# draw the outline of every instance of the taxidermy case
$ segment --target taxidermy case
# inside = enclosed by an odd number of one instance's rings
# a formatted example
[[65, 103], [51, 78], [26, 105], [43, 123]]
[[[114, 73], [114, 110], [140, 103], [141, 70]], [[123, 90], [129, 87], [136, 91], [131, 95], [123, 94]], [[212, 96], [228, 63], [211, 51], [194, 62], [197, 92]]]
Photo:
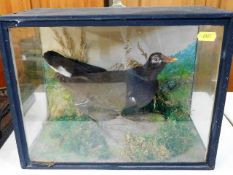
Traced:
[[[230, 59], [232, 52], [230, 48], [231, 38], [227, 37], [232, 33], [231, 20], [232, 14], [214, 9], [197, 7], [199, 8], [173, 8], [79, 9], [74, 10], [42, 9], [1, 17], [1, 30], [5, 63], [10, 91], [16, 131], [16, 135], [22, 167], [27, 168], [93, 168], [116, 169], [212, 169], [214, 165], [225, 97], [226, 77], [228, 76]], [[31, 35], [30, 39], [18, 41], [16, 35], [20, 31], [22, 35]], [[13, 70], [13, 77], [9, 77]]]

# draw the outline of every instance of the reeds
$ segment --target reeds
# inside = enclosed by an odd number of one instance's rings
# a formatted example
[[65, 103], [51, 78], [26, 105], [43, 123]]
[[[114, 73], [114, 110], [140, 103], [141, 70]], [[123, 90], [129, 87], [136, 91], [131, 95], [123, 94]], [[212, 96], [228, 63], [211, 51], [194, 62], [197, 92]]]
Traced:
[[59, 30], [56, 28], [51, 28], [54, 34], [54, 38], [60, 46], [62, 49], [58, 51], [60, 52], [66, 56], [72, 58], [76, 59], [83, 62], [87, 62], [88, 61], [87, 50], [88, 47], [87, 46], [86, 38], [84, 30], [81, 27], [81, 33], [79, 47], [76, 46], [76, 43], [77, 44], [72, 35], [73, 33], [68, 30], [70, 29], [66, 27], [62, 28], [58, 28], [61, 30]]

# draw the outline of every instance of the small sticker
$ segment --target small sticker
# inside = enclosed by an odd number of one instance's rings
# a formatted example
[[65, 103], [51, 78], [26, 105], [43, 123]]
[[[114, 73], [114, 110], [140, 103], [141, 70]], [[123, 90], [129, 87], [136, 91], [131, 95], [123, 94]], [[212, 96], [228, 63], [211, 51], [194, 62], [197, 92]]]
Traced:
[[217, 38], [216, 32], [199, 32], [198, 37], [197, 35], [198, 41], [208, 41], [212, 42], [216, 40], [216, 36]]

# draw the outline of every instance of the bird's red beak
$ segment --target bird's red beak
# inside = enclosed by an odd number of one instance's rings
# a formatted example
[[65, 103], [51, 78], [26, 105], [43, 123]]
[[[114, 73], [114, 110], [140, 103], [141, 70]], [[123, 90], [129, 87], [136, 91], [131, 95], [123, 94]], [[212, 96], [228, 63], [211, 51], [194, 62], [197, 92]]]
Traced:
[[170, 57], [166, 56], [163, 56], [163, 61], [167, 63], [169, 63], [177, 61], [177, 58]]

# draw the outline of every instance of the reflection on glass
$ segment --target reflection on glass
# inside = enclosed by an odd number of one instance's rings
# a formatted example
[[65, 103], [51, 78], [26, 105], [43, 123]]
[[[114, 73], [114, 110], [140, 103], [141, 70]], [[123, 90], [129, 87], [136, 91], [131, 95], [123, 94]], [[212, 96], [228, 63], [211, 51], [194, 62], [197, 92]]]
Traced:
[[[30, 159], [36, 162], [181, 162], [204, 162], [206, 158], [210, 126], [215, 93], [223, 31], [223, 26], [210, 26], [128, 27], [61, 27], [17, 28], [11, 29], [12, 41], [12, 47], [15, 57], [15, 67], [19, 83], [19, 91], [21, 95], [22, 109], [24, 113], [24, 122]], [[216, 32], [217, 37], [215, 41], [210, 42], [198, 41], [197, 36], [200, 31], [209, 32]], [[29, 46], [34, 45], [34, 49], [23, 49], [27, 43], [25, 39], [30, 30], [35, 31], [31, 37]], [[29, 108], [25, 111], [23, 92], [31, 92], [26, 99]], [[20, 31], [25, 34], [25, 38], [19, 41], [14, 37]], [[33, 91], [28, 90], [21, 85], [25, 83], [33, 86]], [[200, 107], [200, 100], [205, 104]], [[20, 78], [28, 75], [26, 79]], [[21, 48], [19, 53], [17, 48]], [[33, 72], [37, 72], [33, 77]], [[206, 104], [210, 108], [205, 108]], [[205, 124], [203, 129], [203, 119]]]

